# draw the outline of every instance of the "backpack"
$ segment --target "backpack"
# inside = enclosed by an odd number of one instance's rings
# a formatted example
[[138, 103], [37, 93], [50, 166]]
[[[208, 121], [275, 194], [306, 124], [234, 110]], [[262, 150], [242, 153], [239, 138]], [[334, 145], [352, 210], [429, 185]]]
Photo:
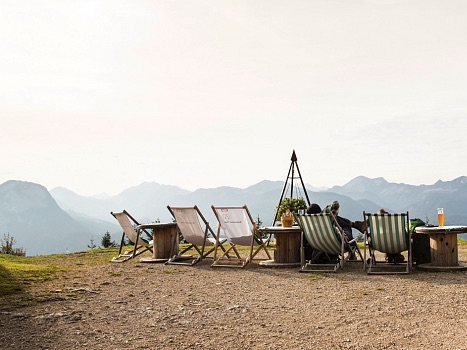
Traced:
[[408, 223], [408, 231], [413, 240], [412, 247], [412, 252], [413, 262], [417, 264], [429, 263], [431, 262], [430, 241], [429, 235], [425, 234], [415, 234], [415, 228], [419, 226], [424, 226], [425, 222], [418, 218], [410, 219]]
[[410, 219], [408, 223], [408, 227], [407, 229], [409, 233], [411, 235], [415, 233], [415, 228], [419, 226], [425, 226], [425, 222], [422, 220], [418, 218], [414, 218], [416, 219]]

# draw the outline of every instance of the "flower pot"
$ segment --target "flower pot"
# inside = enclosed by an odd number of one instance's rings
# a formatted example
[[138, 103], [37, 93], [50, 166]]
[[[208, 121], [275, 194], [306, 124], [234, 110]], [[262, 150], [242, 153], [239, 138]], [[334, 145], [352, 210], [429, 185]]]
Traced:
[[281, 217], [281, 221], [282, 227], [292, 227], [293, 225], [294, 217], [292, 216], [284, 216], [286, 217]]

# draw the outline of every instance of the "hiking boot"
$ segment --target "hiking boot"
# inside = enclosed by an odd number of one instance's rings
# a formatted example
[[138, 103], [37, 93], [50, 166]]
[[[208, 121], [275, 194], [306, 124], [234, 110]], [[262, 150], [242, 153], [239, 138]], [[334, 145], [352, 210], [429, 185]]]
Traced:
[[348, 260], [351, 261], [357, 261], [358, 259], [356, 255], [354, 254], [356, 253], [354, 253], [350, 255]]
[[405, 260], [404, 256], [402, 254], [398, 254], [394, 256], [394, 263], [403, 263]]
[[334, 262], [339, 260], [339, 256], [337, 255], [328, 254], [328, 260], [326, 261], [330, 262]]
[[363, 221], [355, 221], [353, 225], [353, 227], [362, 233], [364, 233], [365, 225]]
[[393, 263], [395, 264], [400, 263], [404, 263], [405, 259], [403, 255], [399, 253], [397, 254], [386, 254], [386, 262], [389, 263]]

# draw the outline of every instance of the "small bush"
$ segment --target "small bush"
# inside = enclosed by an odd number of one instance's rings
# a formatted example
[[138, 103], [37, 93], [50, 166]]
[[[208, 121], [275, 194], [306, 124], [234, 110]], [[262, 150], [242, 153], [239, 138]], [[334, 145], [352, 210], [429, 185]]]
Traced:
[[0, 253], [2, 254], [6, 254], [19, 256], [23, 256], [27, 255], [23, 248], [14, 248], [13, 246], [16, 242], [16, 241], [13, 236], [10, 236], [9, 233], [8, 234], [4, 234], [4, 238], [0, 240], [0, 245], [1, 245], [0, 249]]

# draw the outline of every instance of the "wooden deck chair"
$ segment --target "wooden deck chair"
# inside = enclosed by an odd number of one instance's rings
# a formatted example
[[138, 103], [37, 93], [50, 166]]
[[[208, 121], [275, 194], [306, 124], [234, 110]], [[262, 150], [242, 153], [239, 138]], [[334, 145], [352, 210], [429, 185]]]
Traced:
[[[343, 267], [345, 262], [349, 260], [351, 256], [358, 254], [360, 258], [359, 262], [363, 262], [363, 258], [356, 244], [356, 239], [348, 241], [343, 229], [339, 225], [336, 219], [332, 213], [319, 213], [317, 214], [307, 214], [295, 215], [297, 221], [302, 231], [301, 250], [301, 267], [300, 272], [334, 272]], [[316, 260], [321, 254], [337, 256], [335, 263], [318, 263]], [[307, 261], [305, 257], [304, 239], [306, 239], [313, 250], [317, 254], [311, 259]]]
[[[365, 225], [364, 242], [364, 268], [368, 274], [406, 274], [410, 273], [412, 264], [412, 247], [410, 235], [407, 230], [409, 219], [409, 213], [391, 214], [381, 214], [367, 213], [363, 212]], [[398, 254], [407, 250], [408, 254], [407, 260], [403, 263], [387, 263], [376, 259], [375, 251], [392, 254]], [[369, 252], [369, 259], [366, 258], [366, 253], [367, 247]]]
[[[140, 225], [125, 209], [121, 212], [111, 212], [111, 215], [115, 217], [119, 223], [123, 230], [122, 238], [118, 254], [118, 256], [113, 258], [110, 262], [123, 262], [133, 258], [136, 256], [141, 254], [148, 250], [152, 252], [153, 248], [152, 235], [146, 230], [141, 230], [134, 228]], [[132, 251], [126, 251], [122, 253], [123, 248], [125, 244], [125, 235], [134, 245]], [[144, 233], [144, 237], [139, 236], [142, 233]]]
[[[222, 230], [231, 246], [219, 257], [216, 256], [217, 248], [215, 251], [215, 260], [211, 267], [239, 267], [243, 268], [252, 261], [261, 250], [264, 250], [270, 261], [271, 257], [266, 245], [269, 239], [263, 239], [259, 233], [256, 225], [246, 205], [242, 206], [222, 207], [213, 205], [212, 208], [219, 224], [217, 235], [216, 248], [220, 243], [220, 234]], [[240, 256], [237, 248], [239, 246], [249, 246], [248, 256], [244, 259]], [[230, 263], [226, 263], [227, 254], [232, 251], [235, 253], [236, 259], [229, 259]]]
[[[191, 207], [174, 207], [166, 206], [176, 221], [178, 228], [185, 241], [189, 243], [189, 246], [184, 249], [167, 261], [166, 264], [193, 265], [208, 257], [213, 253], [216, 247], [216, 235], [211, 228], [209, 224], [204, 217], [197, 206]], [[196, 250], [198, 254], [197, 256], [184, 256], [183, 254], [192, 249]], [[228, 239], [219, 240], [219, 246], [225, 253], [225, 249], [223, 245]], [[206, 253], [205, 251], [205, 247], [211, 247]], [[202, 226], [200, 222], [200, 218], [202, 222]]]

